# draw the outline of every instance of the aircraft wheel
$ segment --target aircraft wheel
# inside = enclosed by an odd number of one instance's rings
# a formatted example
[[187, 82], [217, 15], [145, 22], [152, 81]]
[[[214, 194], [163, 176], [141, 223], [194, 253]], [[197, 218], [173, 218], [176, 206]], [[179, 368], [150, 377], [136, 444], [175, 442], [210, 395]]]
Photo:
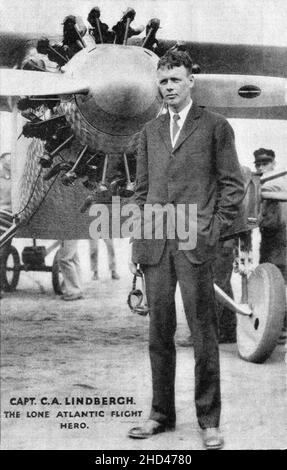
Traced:
[[59, 249], [55, 254], [52, 267], [52, 283], [54, 291], [57, 295], [61, 295], [63, 294], [62, 287], [63, 279], [59, 265], [58, 260], [58, 255]]
[[270, 356], [275, 347], [282, 328], [285, 314], [286, 304], [286, 296], [284, 280], [280, 271], [276, 266], [270, 263], [263, 263], [258, 266], [250, 276], [248, 280], [248, 302], [253, 311], [253, 317], [237, 315], [237, 342], [239, 354], [246, 361], [257, 363], [262, 363]]
[[0, 279], [2, 289], [7, 292], [15, 290], [17, 286], [19, 280], [20, 274], [20, 258], [17, 249], [12, 245], [2, 250], [0, 261], [0, 265], [1, 273], [0, 272], [1, 281]]

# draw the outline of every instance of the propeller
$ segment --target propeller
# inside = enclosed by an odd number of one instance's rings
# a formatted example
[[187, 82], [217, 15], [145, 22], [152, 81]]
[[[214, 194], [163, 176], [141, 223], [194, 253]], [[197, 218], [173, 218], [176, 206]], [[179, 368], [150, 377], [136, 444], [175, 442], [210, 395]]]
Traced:
[[0, 96], [39, 96], [62, 95], [77, 93], [83, 93], [88, 92], [89, 88], [87, 83], [83, 80], [75, 80], [67, 77], [62, 73], [41, 73], [35, 71], [8, 69], [0, 69]]

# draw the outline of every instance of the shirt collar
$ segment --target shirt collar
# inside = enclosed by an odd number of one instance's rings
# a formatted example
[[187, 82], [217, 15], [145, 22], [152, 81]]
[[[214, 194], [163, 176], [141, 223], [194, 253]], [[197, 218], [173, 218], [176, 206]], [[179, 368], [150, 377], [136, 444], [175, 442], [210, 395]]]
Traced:
[[182, 126], [186, 118], [188, 113], [191, 108], [193, 102], [192, 100], [179, 112], [175, 112], [170, 109], [169, 110], [171, 122], [172, 120], [174, 115], [177, 114], [180, 116], [180, 120], [178, 122], [179, 127], [183, 127]]

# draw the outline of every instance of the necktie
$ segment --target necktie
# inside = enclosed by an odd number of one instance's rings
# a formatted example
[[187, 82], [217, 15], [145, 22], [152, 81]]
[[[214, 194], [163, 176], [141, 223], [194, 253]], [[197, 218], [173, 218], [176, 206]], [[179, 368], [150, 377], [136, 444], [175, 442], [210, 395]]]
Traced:
[[173, 116], [172, 133], [172, 140], [174, 143], [175, 137], [180, 129], [179, 124], [178, 126], [178, 121], [180, 118], [179, 114], [174, 114]]

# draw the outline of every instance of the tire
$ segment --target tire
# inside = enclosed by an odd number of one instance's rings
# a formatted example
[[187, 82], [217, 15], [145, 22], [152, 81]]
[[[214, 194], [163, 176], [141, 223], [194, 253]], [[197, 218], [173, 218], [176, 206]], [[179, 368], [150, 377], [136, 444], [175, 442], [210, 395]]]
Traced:
[[58, 261], [58, 254], [59, 250], [58, 250], [55, 255], [53, 260], [52, 271], [52, 283], [54, 291], [57, 295], [62, 295], [63, 293], [61, 285], [62, 285], [62, 277]]
[[257, 363], [262, 363], [270, 356], [277, 344], [278, 338], [281, 332], [284, 320], [286, 305], [286, 294], [284, 280], [280, 270], [274, 265], [270, 263], [263, 263], [256, 267], [248, 280], [248, 302], [253, 312], [253, 317], [247, 317], [237, 314], [237, 342], [239, 354], [241, 358], [247, 361]]
[[0, 271], [0, 277], [1, 287], [4, 291], [9, 292], [15, 290], [18, 284], [20, 275], [20, 258], [17, 249], [11, 245], [1, 250]]

